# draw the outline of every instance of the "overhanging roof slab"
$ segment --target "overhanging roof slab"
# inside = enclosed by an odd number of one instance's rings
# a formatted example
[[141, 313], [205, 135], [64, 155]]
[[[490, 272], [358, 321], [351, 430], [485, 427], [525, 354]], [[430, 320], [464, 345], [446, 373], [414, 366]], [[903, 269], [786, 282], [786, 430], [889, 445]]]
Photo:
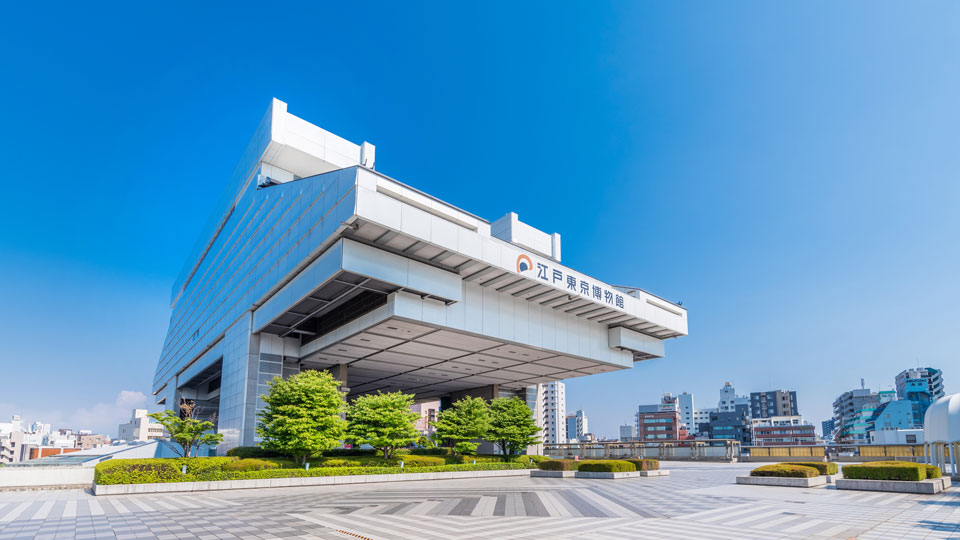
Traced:
[[633, 365], [631, 353], [616, 350], [619, 362], [610, 362], [485, 336], [478, 336], [469, 332], [440, 325], [433, 321], [413, 318], [420, 298], [408, 293], [390, 293], [387, 303], [302, 346], [300, 350], [300, 359], [304, 368], [325, 368], [337, 364], [348, 364], [348, 385], [354, 394], [378, 391], [401, 390], [421, 396], [469, 389], [490, 384], [496, 384], [509, 388], [521, 388], [540, 383], [629, 368]]

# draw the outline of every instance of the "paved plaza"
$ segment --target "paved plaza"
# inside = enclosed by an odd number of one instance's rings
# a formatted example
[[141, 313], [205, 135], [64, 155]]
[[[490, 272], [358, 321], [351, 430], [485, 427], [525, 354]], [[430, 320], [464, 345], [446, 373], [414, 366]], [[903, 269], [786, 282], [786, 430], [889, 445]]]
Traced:
[[463, 539], [607, 539], [616, 538], [659, 539], [848, 539], [879, 540], [960, 538], [960, 488], [935, 496], [843, 491], [827, 488], [801, 489], [734, 485], [735, 477], [746, 473], [754, 465], [663, 463], [672, 472], [670, 477], [617, 480], [548, 479], [522, 477], [225, 491], [220, 492], [96, 497], [83, 490], [0, 492], [0, 540], [27, 538], [277, 539], [283, 538], [347, 540], [353, 538], [420, 540]]

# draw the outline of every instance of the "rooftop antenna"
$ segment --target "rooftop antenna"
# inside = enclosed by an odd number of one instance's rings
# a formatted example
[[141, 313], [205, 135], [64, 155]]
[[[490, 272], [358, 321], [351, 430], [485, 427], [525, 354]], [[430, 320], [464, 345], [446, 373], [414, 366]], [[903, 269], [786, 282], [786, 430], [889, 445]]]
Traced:
[[861, 389], [864, 389], [865, 387], [865, 379], [863, 378], [861, 378]]

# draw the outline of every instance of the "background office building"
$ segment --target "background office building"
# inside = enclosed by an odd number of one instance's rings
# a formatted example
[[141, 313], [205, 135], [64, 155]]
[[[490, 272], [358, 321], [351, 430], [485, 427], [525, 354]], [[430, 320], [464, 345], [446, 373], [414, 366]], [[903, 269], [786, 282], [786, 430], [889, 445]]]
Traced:
[[828, 419], [821, 422], [822, 431], [822, 435], [824, 439], [828, 441], [832, 440], [835, 427], [835, 423], [833, 419]]
[[695, 411], [693, 394], [683, 392], [677, 396], [677, 403], [678, 409], [681, 415], [681, 421], [683, 425], [688, 431], [693, 432], [694, 430], [694, 415]]
[[796, 391], [778, 390], [772, 390], [765, 392], [752, 392], [750, 395], [750, 409], [752, 418], [768, 418], [776, 416], [794, 416], [799, 415], [797, 403]]
[[568, 440], [572, 442], [583, 440], [589, 432], [588, 421], [586, 413], [581, 409], [575, 412], [566, 416], [566, 427]]
[[[379, 390], [411, 392], [418, 401], [440, 400], [442, 409], [461, 397], [526, 396], [527, 387], [588, 375], [630, 369], [639, 361], [664, 356], [665, 340], [687, 333], [687, 314], [683, 308], [636, 288], [615, 287], [561, 263], [561, 237], [535, 229], [511, 212], [493, 223], [375, 171], [375, 148], [371, 143], [354, 144], [290, 114], [285, 103], [274, 100], [256, 130], [197, 244], [172, 289], [169, 327], [152, 385], [156, 402], [175, 410], [183, 398], [195, 401], [204, 418], [215, 419], [225, 441], [219, 449], [256, 444], [255, 423], [269, 379], [309, 370], [328, 370], [341, 380], [349, 398]], [[456, 163], [450, 167], [451, 180], [456, 177]]]
[[133, 409], [130, 422], [118, 425], [118, 440], [129, 442], [138, 441], [146, 441], [163, 439], [164, 429], [159, 423], [153, 422], [151, 418], [147, 416], [148, 412], [146, 409]]
[[942, 374], [942, 370], [934, 368], [929, 367], [925, 368], [920, 368], [904, 370], [895, 377], [895, 382], [898, 399], [911, 399], [910, 392], [922, 392], [925, 390], [929, 396], [928, 398], [931, 402], [944, 396], [944, 388]]

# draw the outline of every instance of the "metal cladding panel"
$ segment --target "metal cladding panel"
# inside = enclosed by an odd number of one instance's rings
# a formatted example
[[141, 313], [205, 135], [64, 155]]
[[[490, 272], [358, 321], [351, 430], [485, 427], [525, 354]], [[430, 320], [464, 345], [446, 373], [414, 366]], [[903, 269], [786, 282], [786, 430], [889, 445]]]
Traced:
[[459, 275], [370, 246], [346, 239], [342, 239], [342, 268], [347, 271], [397, 285], [402, 288], [426, 294], [450, 302], [458, 302], [462, 300], [462, 281]]
[[353, 167], [262, 189], [248, 190], [238, 202], [189, 280], [173, 309], [167, 334], [154, 379], [154, 391], [158, 389], [218, 339], [245, 312], [267, 299], [278, 286], [298, 274], [310, 261], [334, 242], [354, 214], [357, 168]]
[[609, 342], [609, 346], [613, 348], [620, 348], [658, 357], [663, 357], [665, 353], [664, 341], [623, 327], [617, 327], [608, 329]]

